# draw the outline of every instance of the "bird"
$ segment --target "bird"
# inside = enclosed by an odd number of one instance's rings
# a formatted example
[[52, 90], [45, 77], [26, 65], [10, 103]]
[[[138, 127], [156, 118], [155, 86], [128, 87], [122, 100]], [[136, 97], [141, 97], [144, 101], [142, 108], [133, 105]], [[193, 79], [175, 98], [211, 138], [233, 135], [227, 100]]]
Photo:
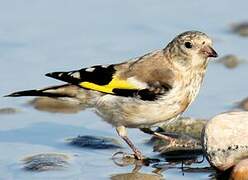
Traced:
[[[31, 96], [45, 96], [55, 98], [68, 98], [81, 103], [86, 103], [95, 108], [97, 114], [108, 123], [115, 127], [118, 134], [127, 144], [132, 150], [136, 159], [141, 160], [145, 157], [128, 137], [127, 128], [138, 128], [153, 135], [155, 133], [150, 129], [162, 123], [173, 121], [178, 118], [190, 105], [195, 99], [198, 94], [204, 78], [209, 60], [218, 56], [217, 52], [214, 50], [212, 39], [205, 33], [198, 31], [187, 31], [178, 35], [164, 47], [158, 50], [153, 51], [139, 57], [126, 60], [117, 64], [103, 65], [96, 65], [89, 67], [71, 71], [59, 71], [47, 73], [46, 76], [66, 82], [66, 84], [54, 86], [46, 88], [15, 92], [8, 95], [8, 97]], [[170, 137], [156, 133], [155, 134], [170, 141]]]

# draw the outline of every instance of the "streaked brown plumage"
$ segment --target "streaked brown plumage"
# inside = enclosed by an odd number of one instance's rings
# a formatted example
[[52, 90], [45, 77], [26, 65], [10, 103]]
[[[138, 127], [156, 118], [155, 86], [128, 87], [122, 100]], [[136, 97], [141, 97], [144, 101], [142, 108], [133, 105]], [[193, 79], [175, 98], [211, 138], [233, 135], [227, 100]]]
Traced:
[[[149, 128], [157, 124], [174, 119], [181, 115], [193, 101], [198, 93], [201, 86], [208, 62], [209, 57], [217, 57], [217, 53], [212, 49], [212, 41], [206, 34], [196, 31], [189, 31], [179, 35], [167, 45], [164, 49], [152, 52], [138, 58], [121, 63], [104, 67], [95, 66], [77, 71], [65, 72], [57, 72], [46, 74], [49, 76], [73, 84], [61, 87], [42, 90], [33, 90], [40, 93], [29, 93], [33, 91], [16, 92], [9, 96], [36, 95], [43, 95], [55, 97], [55, 98], [68, 97], [79, 100], [81, 102], [88, 103], [93, 107], [95, 107], [98, 114], [109, 123], [116, 127], [118, 134], [124, 139], [134, 152], [137, 159], [143, 159], [142, 155], [127, 137], [126, 127], [131, 128]], [[75, 88], [74, 84], [82, 88]]]

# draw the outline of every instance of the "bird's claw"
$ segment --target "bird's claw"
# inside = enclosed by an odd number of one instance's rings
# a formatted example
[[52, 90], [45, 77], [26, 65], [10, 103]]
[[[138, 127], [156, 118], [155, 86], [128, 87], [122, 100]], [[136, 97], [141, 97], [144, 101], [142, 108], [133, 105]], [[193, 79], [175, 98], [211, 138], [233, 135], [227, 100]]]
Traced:
[[144, 157], [143, 154], [138, 150], [136, 150], [133, 155], [136, 160], [144, 160], [145, 159], [145, 155]]
[[132, 159], [139, 160], [143, 160], [145, 159], [145, 155], [144, 157], [141, 152], [137, 150], [134, 154], [130, 154], [120, 151], [117, 152], [113, 154], [112, 159], [118, 159], [118, 155], [119, 155], [123, 156], [120, 158], [125, 159]]

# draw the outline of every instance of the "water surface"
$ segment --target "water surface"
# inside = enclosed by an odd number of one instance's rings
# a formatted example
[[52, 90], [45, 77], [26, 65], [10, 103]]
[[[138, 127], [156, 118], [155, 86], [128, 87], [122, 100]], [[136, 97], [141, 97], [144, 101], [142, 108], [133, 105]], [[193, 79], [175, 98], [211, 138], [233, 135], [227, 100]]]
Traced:
[[[189, 0], [185, 2], [178, 0], [170, 1], [154, 0], [156, 1], [140, 0], [132, 1], [110, 0], [100, 1], [92, 0], [76, 1], [56, 0], [51, 1], [47, 0], [27, 1], [12, 0], [6, 1], [0, 0], [0, 62], [1, 80], [0, 95], [5, 95], [13, 91], [43, 87], [61, 83], [55, 80], [44, 77], [45, 73], [52, 71], [77, 69], [95, 64], [103, 64], [116, 63], [126, 59], [138, 56], [150, 51], [164, 47], [176, 35], [187, 30], [199, 30], [205, 32], [214, 39], [214, 46], [220, 55], [235, 54], [242, 58], [247, 59], [248, 55], [248, 40], [228, 32], [231, 23], [246, 20], [247, 16], [247, 2], [242, 0], [230, 1], [223, 0], [217, 1], [212, 0], [206, 1]], [[92, 150], [73, 147], [66, 144], [64, 139], [81, 135], [94, 135], [118, 138], [113, 128], [104, 122], [90, 110], [74, 114], [64, 114], [40, 112], [25, 104], [33, 98], [0, 98], [0, 108], [11, 107], [18, 108], [22, 112], [11, 115], [0, 115], [0, 179], [108, 179], [119, 174], [126, 174], [132, 172], [133, 166], [120, 167], [115, 165], [111, 159], [112, 154], [117, 150]], [[200, 118], [209, 118], [221, 112], [229, 110], [235, 102], [247, 96], [247, 87], [248, 67], [245, 63], [232, 71], [219, 64], [211, 63], [209, 67], [203, 87], [197, 100], [184, 115]], [[27, 172], [22, 169], [21, 159], [27, 156], [43, 152], [58, 152], [70, 154], [72, 158], [70, 168], [62, 171], [34, 172]], [[162, 172], [162, 177], [168, 179], [209, 179], [210, 173], [188, 173], [181, 170], [179, 164], [174, 167]], [[157, 153], [152, 152], [152, 147], [144, 144], [150, 137], [137, 130], [129, 130], [130, 137], [147, 156], [156, 157]], [[140, 173], [153, 174], [154, 169], [150, 166], [141, 168]], [[205, 162], [195, 166], [203, 167], [209, 165]], [[130, 150], [123, 144], [126, 152]]]

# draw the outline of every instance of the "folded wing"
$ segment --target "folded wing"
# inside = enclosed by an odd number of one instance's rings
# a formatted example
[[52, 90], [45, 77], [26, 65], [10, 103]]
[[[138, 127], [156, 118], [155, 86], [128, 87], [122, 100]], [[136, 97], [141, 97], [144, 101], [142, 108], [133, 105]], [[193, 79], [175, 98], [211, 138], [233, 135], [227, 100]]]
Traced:
[[[157, 91], [150, 91], [148, 87], [140, 86], [139, 83], [134, 83], [133, 81], [129, 81], [129, 79], [125, 79], [121, 78], [117, 75], [116, 70], [114, 65], [107, 66], [93, 66], [89, 68], [86, 68], [74, 71], [64, 72], [54, 72], [46, 74], [47, 76], [67, 82], [74, 85], [77, 85], [83, 88], [109, 94], [128, 97], [134, 97], [139, 98], [143, 100], [155, 100], [160, 93]], [[141, 83], [145, 84], [144, 82]]]

